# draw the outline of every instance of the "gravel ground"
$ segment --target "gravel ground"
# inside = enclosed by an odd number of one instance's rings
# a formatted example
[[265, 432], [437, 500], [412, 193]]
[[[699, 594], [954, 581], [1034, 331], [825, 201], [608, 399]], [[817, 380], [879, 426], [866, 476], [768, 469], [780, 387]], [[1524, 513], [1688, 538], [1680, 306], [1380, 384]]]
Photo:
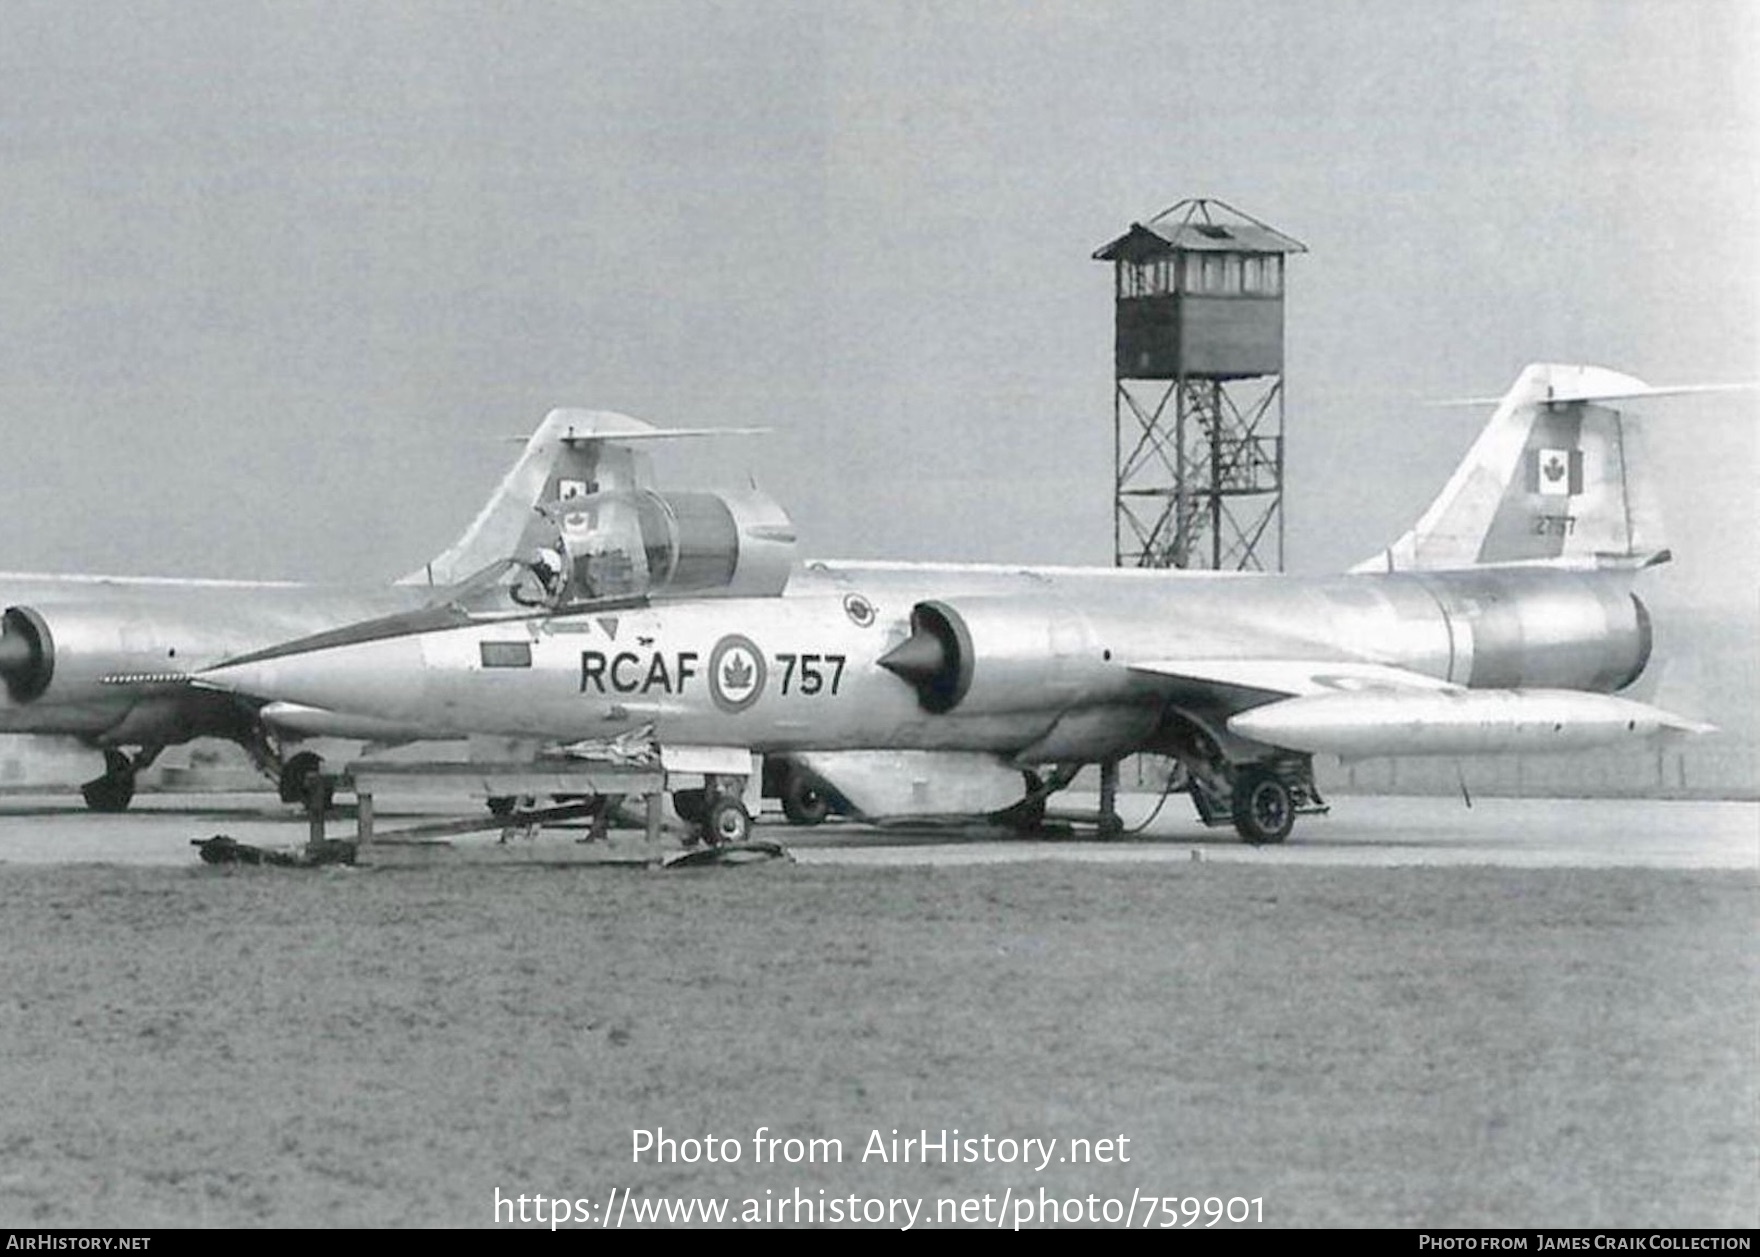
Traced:
[[[1749, 872], [1032, 865], [937, 869], [819, 868], [781, 864], [685, 872], [614, 869], [1, 868], [0, 1226], [492, 1225], [495, 1193], [599, 1201], [626, 1187], [636, 1200], [790, 1197], [961, 1200], [1020, 1193], [1260, 1197], [1267, 1225], [1748, 1226], [1760, 1224], [1760, 984], [1756, 984], [1756, 876]], [[870, 1131], [918, 1133], [1021, 1139], [1128, 1138], [1128, 1164], [897, 1163], [861, 1159]], [[633, 1129], [743, 1141], [739, 1163], [633, 1163]], [[755, 1165], [751, 1136], [762, 1125], [777, 1135], [841, 1139], [840, 1163]]]

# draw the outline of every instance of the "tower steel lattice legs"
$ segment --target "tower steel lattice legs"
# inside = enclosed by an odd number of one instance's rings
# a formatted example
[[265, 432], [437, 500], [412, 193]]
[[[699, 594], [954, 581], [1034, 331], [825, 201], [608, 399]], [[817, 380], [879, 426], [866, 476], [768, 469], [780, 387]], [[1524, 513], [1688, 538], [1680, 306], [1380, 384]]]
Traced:
[[1282, 493], [1284, 460], [1284, 418], [1282, 376], [1230, 380], [1185, 377], [1169, 380], [1117, 379], [1115, 390], [1115, 562], [1120, 566], [1198, 568], [1221, 570], [1280, 570], [1283, 565]]

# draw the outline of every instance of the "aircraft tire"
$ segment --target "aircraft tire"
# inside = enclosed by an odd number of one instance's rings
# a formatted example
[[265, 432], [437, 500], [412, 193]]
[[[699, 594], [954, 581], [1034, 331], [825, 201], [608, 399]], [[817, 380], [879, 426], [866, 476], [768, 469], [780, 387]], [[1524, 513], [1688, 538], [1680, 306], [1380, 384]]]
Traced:
[[278, 794], [283, 803], [302, 804], [306, 801], [308, 777], [321, 771], [323, 759], [313, 752], [303, 751], [291, 757], [282, 767], [278, 782]]
[[680, 820], [692, 825], [705, 824], [708, 808], [708, 799], [706, 789], [683, 789], [674, 791], [672, 797], [673, 808]]
[[132, 772], [125, 775], [115, 776], [105, 775], [82, 785], [82, 796], [89, 810], [100, 813], [120, 813], [126, 811], [130, 805], [135, 791], [135, 781]]
[[704, 823], [705, 838], [711, 846], [722, 846], [745, 842], [750, 839], [752, 830], [752, 818], [740, 799], [722, 796], [708, 805]]
[[1047, 809], [1047, 801], [1042, 798], [1020, 800], [1006, 808], [988, 815], [986, 819], [1011, 829], [1018, 835], [1029, 836], [1043, 828]]
[[826, 794], [801, 776], [795, 776], [790, 779], [781, 795], [782, 810], [790, 823], [799, 826], [812, 826], [820, 824], [830, 815], [831, 809], [830, 801]]
[[302, 799], [302, 805], [308, 814], [324, 815], [330, 811], [334, 801], [335, 784], [333, 780], [314, 773], [319, 785], [318, 795], [315, 802], [309, 797]]
[[1279, 844], [1287, 838], [1293, 827], [1295, 813], [1294, 802], [1289, 788], [1275, 773], [1263, 768], [1249, 768], [1241, 773], [1234, 787], [1232, 812], [1235, 828], [1245, 842], [1252, 845]]

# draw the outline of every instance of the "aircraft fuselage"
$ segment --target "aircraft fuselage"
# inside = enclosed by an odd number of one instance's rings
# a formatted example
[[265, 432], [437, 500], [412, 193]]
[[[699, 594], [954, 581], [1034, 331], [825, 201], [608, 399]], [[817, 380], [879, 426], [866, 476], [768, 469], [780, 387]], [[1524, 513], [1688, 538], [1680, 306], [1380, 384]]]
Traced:
[[[1630, 591], [1631, 575], [1535, 568], [1305, 577], [820, 563], [800, 571], [783, 597], [650, 604], [493, 623], [275, 654], [220, 671], [219, 683], [338, 711], [354, 711], [447, 733], [488, 732], [568, 741], [613, 738], [649, 726], [662, 744], [734, 745], [769, 752], [907, 747], [998, 752], [1024, 763], [1098, 759], [1144, 746], [1171, 704], [1216, 723], [1272, 696], [1208, 684], [1188, 686], [1142, 661], [1288, 661], [1386, 665], [1462, 687], [1613, 692], [1638, 677], [1650, 653], [1649, 619]], [[941, 637], [909, 663], [896, 654], [931, 622]]]

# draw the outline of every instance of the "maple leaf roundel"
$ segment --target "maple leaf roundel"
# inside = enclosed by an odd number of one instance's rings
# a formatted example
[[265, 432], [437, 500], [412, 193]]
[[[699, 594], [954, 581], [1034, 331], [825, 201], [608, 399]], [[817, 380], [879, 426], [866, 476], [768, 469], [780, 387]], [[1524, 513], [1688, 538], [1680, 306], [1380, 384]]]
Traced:
[[745, 710], [754, 704], [762, 694], [767, 680], [767, 669], [763, 654], [751, 639], [736, 634], [722, 637], [714, 647], [710, 657], [708, 674], [711, 698], [723, 712], [735, 713]]

